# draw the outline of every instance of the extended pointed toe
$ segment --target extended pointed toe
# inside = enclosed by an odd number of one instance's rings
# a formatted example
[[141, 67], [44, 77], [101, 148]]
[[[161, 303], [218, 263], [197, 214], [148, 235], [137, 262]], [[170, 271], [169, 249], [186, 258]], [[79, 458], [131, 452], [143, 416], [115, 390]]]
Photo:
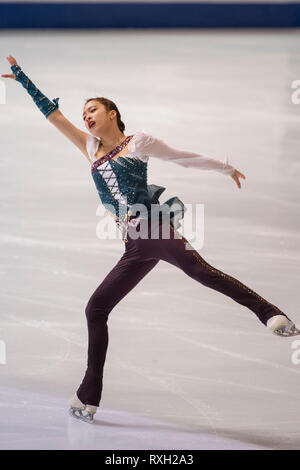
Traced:
[[298, 335], [300, 334], [300, 331], [293, 322], [283, 315], [275, 315], [269, 319], [267, 323], [267, 327], [271, 330], [274, 335], [288, 337]]

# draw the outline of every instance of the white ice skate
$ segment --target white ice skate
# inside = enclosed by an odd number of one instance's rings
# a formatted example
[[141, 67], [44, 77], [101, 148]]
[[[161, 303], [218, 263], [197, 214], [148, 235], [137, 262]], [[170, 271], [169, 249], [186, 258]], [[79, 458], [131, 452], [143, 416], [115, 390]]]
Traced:
[[78, 397], [76, 393], [75, 394], [71, 400], [70, 404], [70, 408], [69, 411], [70, 415], [76, 418], [89, 423], [93, 423], [94, 421], [94, 415], [97, 411], [97, 407], [92, 405], [86, 405], [81, 402]]
[[283, 315], [276, 315], [272, 317], [267, 321], [267, 326], [275, 335], [287, 337], [298, 335], [300, 334], [300, 331], [292, 321], [287, 319], [288, 318]]

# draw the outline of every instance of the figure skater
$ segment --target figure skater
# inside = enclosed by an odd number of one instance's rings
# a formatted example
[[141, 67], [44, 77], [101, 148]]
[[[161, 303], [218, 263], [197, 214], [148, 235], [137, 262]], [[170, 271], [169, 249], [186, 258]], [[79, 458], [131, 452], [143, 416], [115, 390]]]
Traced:
[[[254, 312], [260, 321], [275, 334], [284, 337], [294, 336], [300, 332], [286, 314], [241, 282], [207, 263], [200, 255], [176, 229], [180, 226], [178, 219], [183, 217], [185, 208], [182, 202], [175, 196], [161, 205], [158, 198], [165, 188], [161, 186], [147, 184], [147, 166], [149, 157], [156, 157], [168, 161], [172, 161], [182, 166], [198, 169], [215, 170], [231, 177], [240, 189], [240, 178], [246, 179], [244, 175], [228, 163], [194, 153], [172, 148], [160, 140], [142, 130], [128, 137], [124, 133], [125, 127], [117, 107], [112, 101], [103, 97], [90, 98], [86, 101], [83, 111], [83, 120], [88, 133], [78, 129], [58, 109], [58, 98], [51, 101], [39, 90], [25, 74], [12, 56], [6, 58], [11, 66], [12, 74], [3, 74], [2, 77], [14, 79], [22, 84], [46, 118], [75, 145], [77, 146], [90, 163], [92, 176], [102, 203], [113, 217], [122, 233], [125, 248], [123, 255], [92, 294], [85, 309], [88, 331], [88, 350], [87, 367], [83, 380], [71, 400], [70, 415], [92, 424], [101, 399], [102, 391], [103, 371], [108, 343], [108, 317], [113, 308], [162, 260], [172, 264], [203, 285], [220, 292]], [[144, 236], [135, 236], [138, 226]], [[136, 204], [140, 209], [138, 214], [132, 211]], [[153, 229], [152, 220], [156, 231], [156, 236], [152, 238]], [[170, 209], [168, 220], [163, 216]], [[164, 235], [169, 228], [169, 238]], [[178, 210], [170, 210], [175, 206]], [[154, 206], [158, 211], [152, 211]]]

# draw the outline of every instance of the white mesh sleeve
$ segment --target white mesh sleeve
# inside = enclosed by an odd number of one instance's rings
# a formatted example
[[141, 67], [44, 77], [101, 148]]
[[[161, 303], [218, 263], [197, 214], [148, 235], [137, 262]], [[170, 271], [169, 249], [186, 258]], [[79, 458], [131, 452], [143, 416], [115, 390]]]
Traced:
[[138, 131], [130, 142], [132, 151], [137, 153], [141, 159], [145, 160], [150, 157], [158, 158], [166, 161], [170, 161], [178, 164], [184, 167], [198, 168], [204, 170], [214, 170], [230, 175], [235, 171], [235, 168], [228, 163], [228, 158], [224, 161], [222, 161], [208, 157], [192, 152], [190, 152], [173, 148], [166, 144], [163, 140], [156, 138], [149, 134], [143, 131]]

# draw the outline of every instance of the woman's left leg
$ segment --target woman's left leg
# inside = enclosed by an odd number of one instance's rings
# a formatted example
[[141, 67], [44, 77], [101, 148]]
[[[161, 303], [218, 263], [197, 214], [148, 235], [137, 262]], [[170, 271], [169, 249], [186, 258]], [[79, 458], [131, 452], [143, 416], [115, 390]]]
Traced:
[[[265, 325], [269, 319], [275, 315], [283, 315], [290, 321], [289, 317], [277, 307], [269, 302], [257, 293], [235, 278], [223, 272], [207, 263], [185, 238], [180, 236], [180, 234], [170, 225], [170, 239], [161, 239], [161, 234], [158, 240], [148, 240], [153, 246], [152, 251], [161, 259], [178, 267], [191, 277], [205, 286], [221, 292], [240, 304], [248, 308], [255, 313], [260, 321]], [[191, 249], [186, 249], [187, 245]]]

